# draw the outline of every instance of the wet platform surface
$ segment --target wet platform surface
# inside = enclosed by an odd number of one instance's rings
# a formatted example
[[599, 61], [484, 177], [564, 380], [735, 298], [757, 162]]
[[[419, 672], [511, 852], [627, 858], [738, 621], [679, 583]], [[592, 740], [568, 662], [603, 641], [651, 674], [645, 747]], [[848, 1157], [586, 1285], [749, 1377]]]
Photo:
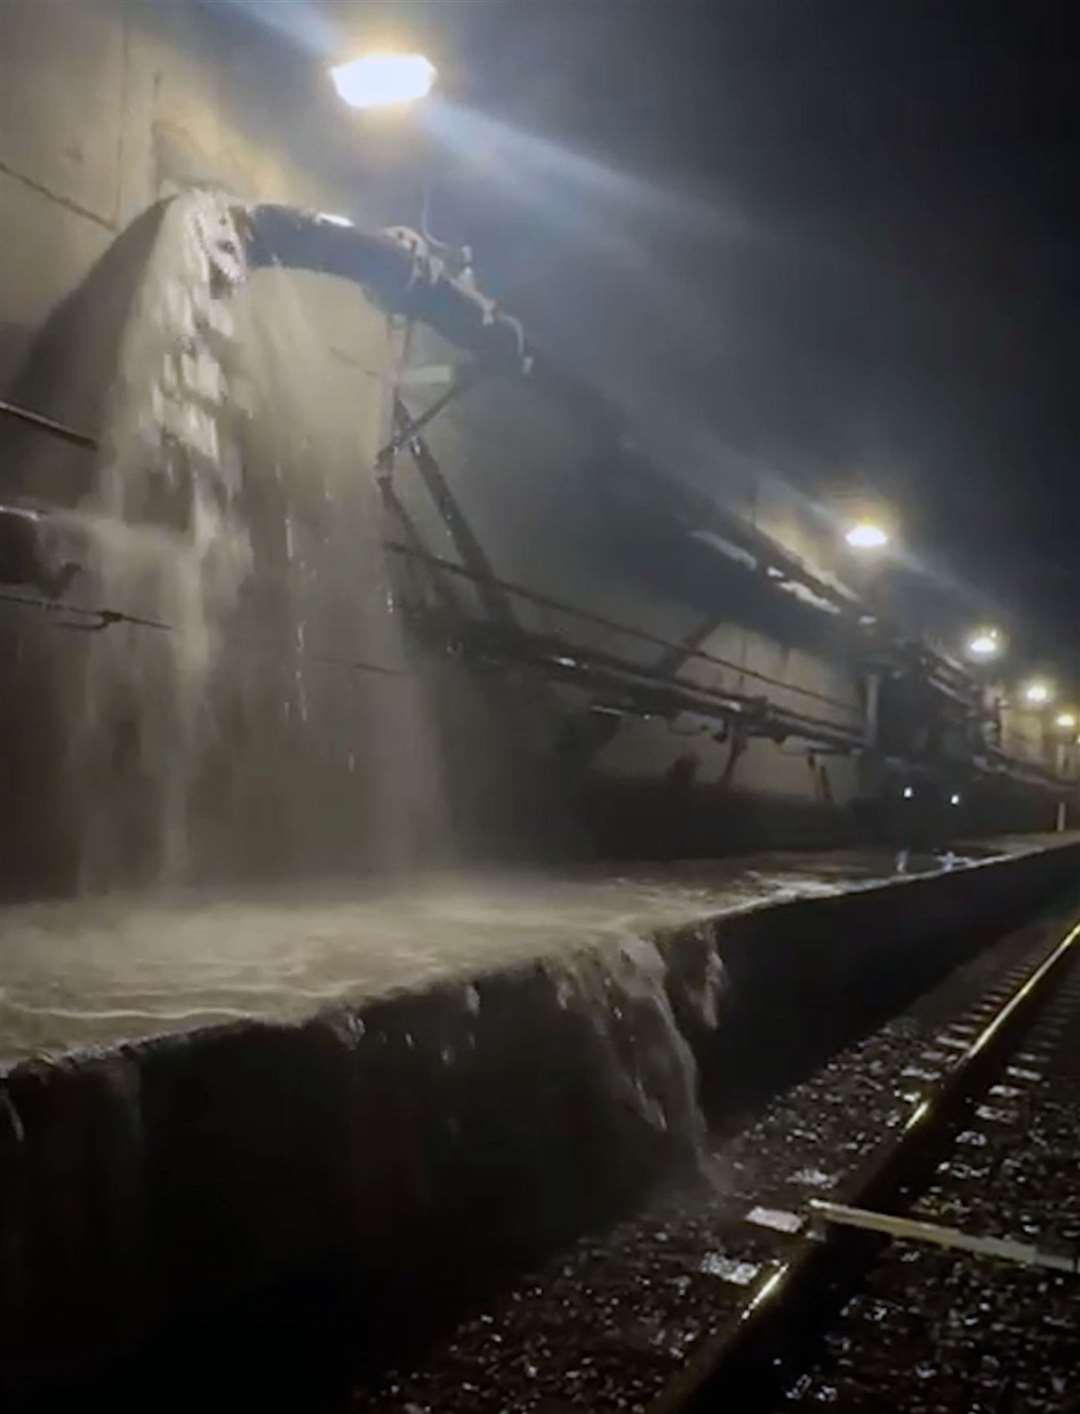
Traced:
[[[450, 977], [476, 975], [594, 946], [606, 939], [643, 935], [746, 909], [902, 882], [893, 851], [874, 850], [764, 854], [719, 861], [507, 873], [426, 875], [395, 887], [324, 883], [304, 890], [125, 896], [23, 905], [0, 913], [0, 1070], [23, 1060], [236, 1021], [299, 1021], [324, 1007], [427, 986]], [[912, 856], [908, 877], [1076, 842], [1071, 834], [1012, 837], [956, 846], [954, 857]]]

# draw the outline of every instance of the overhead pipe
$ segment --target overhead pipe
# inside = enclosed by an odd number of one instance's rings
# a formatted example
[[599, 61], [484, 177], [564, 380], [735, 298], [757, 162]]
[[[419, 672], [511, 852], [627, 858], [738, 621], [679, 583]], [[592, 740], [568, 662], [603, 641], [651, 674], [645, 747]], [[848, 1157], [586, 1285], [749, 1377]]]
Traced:
[[455, 276], [441, 259], [432, 253], [422, 235], [400, 226], [373, 233], [316, 213], [284, 205], [265, 204], [234, 208], [233, 215], [244, 240], [249, 269], [278, 266], [316, 271], [347, 279], [372, 291], [382, 306], [395, 315], [423, 321], [453, 343], [470, 351], [483, 362], [505, 364], [518, 373], [529, 373], [533, 355], [527, 346], [521, 322], [500, 311], [495, 302], [477, 290], [468, 273]]
[[375, 233], [313, 211], [266, 203], [234, 208], [232, 215], [243, 240], [248, 268], [287, 267], [334, 275], [369, 289], [389, 312], [425, 323], [450, 342], [473, 354], [488, 370], [528, 375], [530, 385], [571, 409], [595, 427], [599, 441], [615, 442], [624, 435], [624, 420], [600, 395], [528, 342], [521, 322], [507, 313], [477, 288], [470, 269], [456, 274], [420, 234], [402, 226]]
[[[613, 438], [623, 433], [622, 419], [595, 393], [528, 345], [520, 322], [500, 310], [495, 302], [476, 289], [469, 272], [455, 276], [418, 233], [399, 226], [383, 232], [371, 232], [312, 211], [274, 204], [235, 208], [233, 216], [244, 239], [248, 268], [279, 266], [312, 270], [347, 279], [372, 291], [384, 308], [403, 317], [421, 320], [453, 343], [468, 350], [484, 363], [507, 366], [511, 372], [527, 373], [538, 387], [585, 412]], [[720, 510], [710, 497], [696, 496], [680, 485], [681, 500], [693, 501], [697, 518], [722, 525], [761, 565], [776, 568], [784, 578], [800, 583], [844, 615], [857, 616], [860, 608], [857, 597], [815, 576], [800, 560], [757, 529]]]

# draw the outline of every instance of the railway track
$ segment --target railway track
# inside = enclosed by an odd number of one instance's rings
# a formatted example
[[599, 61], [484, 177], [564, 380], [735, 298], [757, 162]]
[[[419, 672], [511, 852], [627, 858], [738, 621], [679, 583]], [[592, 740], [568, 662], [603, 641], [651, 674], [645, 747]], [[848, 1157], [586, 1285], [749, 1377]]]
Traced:
[[[756, 1210], [756, 1218], [786, 1236], [749, 1288], [744, 1303], [649, 1406], [649, 1414], [681, 1414], [723, 1408], [774, 1410], [833, 1404], [846, 1408], [978, 1409], [959, 1372], [949, 1330], [963, 1326], [963, 1348], [992, 1386], [1000, 1397], [986, 1409], [1063, 1408], [1080, 1392], [1080, 1366], [1072, 1363], [1080, 1349], [1080, 1202], [1068, 1203], [1055, 1231], [1047, 1231], [1045, 1204], [1073, 1196], [1054, 1180], [1054, 1165], [1024, 1164], [1023, 1148], [1034, 1141], [1031, 1116], [1041, 1106], [1064, 1143], [1055, 1158], [1075, 1161], [1079, 1112], [1072, 1102], [1080, 1050], [1080, 925], [1074, 925], [1029, 968], [1018, 962], [938, 1035], [907, 1069], [906, 1114], [838, 1195], [808, 1200], [800, 1210]], [[1002, 1385], [998, 1319], [979, 1320], [1001, 1304], [983, 1299], [997, 1285], [1012, 1290], [1017, 1274], [1040, 1296], [1060, 1295], [1046, 1330], [1045, 1311], [1027, 1310], [1041, 1356], [1056, 1362], [1042, 1395], [1026, 1398], [1036, 1381], [1012, 1370]], [[928, 1295], [974, 1264], [981, 1264], [963, 1300], [936, 1302], [936, 1322], [920, 1319]], [[904, 1328], [891, 1360], [881, 1361], [881, 1345], [895, 1322]], [[1013, 1305], [1010, 1336], [1024, 1335], [1018, 1296]], [[992, 1180], [1004, 1168], [1002, 1191], [995, 1202]], [[932, 1391], [928, 1382], [942, 1375], [946, 1390]], [[828, 1315], [843, 1310], [845, 1319], [829, 1324]], [[1046, 1191], [1030, 1191], [1038, 1178]]]
[[878, 1410], [886, 1403], [921, 1414], [954, 1409], [1000, 1414], [1063, 1414], [1080, 1409], [1080, 1189], [1076, 1165], [1080, 1116], [1080, 969], [1074, 962], [1058, 981], [1035, 1021], [982, 1096], [975, 1097], [963, 1124], [909, 1212], [915, 1230], [895, 1235], [860, 1275], [856, 1291], [830, 1323], [815, 1354], [771, 1407], [798, 1412], [828, 1404], [851, 1411]]
[[[1055, 1090], [1046, 1068], [1051, 1046], [1040, 1028], [1055, 1025], [1080, 1057], [1080, 932], [1058, 916], [994, 941], [913, 1005], [775, 1100], [749, 1125], [710, 1146], [707, 1180], [676, 1186], [605, 1235], [584, 1239], [465, 1321], [421, 1361], [354, 1389], [349, 1409], [374, 1414], [565, 1414], [582, 1409], [657, 1414], [716, 1409], [896, 1408], [943, 1411], [1058, 1409], [1058, 1405], [943, 1402], [917, 1370], [941, 1361], [928, 1347], [916, 1358], [909, 1321], [892, 1362], [916, 1387], [913, 1399], [868, 1381], [859, 1364], [881, 1354], [882, 1312], [901, 1329], [900, 1304], [927, 1305], [926, 1292], [882, 1298], [878, 1289], [915, 1275], [919, 1261], [952, 1271], [976, 1266], [992, 1285], [1008, 1277], [1064, 1289], [1051, 1337], [1062, 1337], [1080, 1294], [1080, 1277], [1008, 1255], [976, 1254], [957, 1245], [965, 1238], [1000, 1237], [1045, 1258], [1066, 1259], [1069, 1227], [1046, 1242], [1025, 1218], [1001, 1222], [989, 1196], [974, 1219], [949, 1193], [950, 1182], [987, 1196], [985, 1158], [999, 1139], [1015, 1160], [1024, 1153], [1024, 1124], [1038, 1095]], [[901, 1241], [840, 1219], [867, 1215], [955, 1231], [946, 1247], [921, 1232]], [[964, 1338], [977, 1364], [982, 1296], [976, 1282]], [[947, 1327], [954, 1282], [935, 1289], [934, 1308]]]

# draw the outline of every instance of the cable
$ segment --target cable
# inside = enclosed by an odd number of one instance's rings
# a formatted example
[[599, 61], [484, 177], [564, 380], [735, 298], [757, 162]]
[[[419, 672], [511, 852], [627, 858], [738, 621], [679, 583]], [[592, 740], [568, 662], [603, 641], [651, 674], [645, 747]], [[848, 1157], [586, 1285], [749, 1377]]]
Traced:
[[[478, 575], [445, 558], [393, 541], [382, 541], [383, 548], [392, 553], [424, 561], [444, 571], [477, 583], [488, 581], [505, 592], [546, 608], [665, 649], [678, 651], [685, 657], [708, 663], [852, 714], [859, 714], [860, 708], [796, 684], [788, 683], [761, 672], [699, 649], [686, 650], [683, 646], [638, 628], [621, 623], [565, 603], [494, 575]], [[65, 612], [99, 621], [84, 631], [103, 629], [114, 623], [124, 623], [166, 631], [173, 631], [173, 625], [112, 609], [87, 609], [57, 600], [39, 599], [0, 591], [0, 601], [52, 612]], [[358, 668], [391, 674], [399, 671], [368, 664], [357, 664]], [[80, 434], [72, 433], [79, 445], [97, 445]], [[9, 405], [0, 402], [0, 411], [9, 411]], [[74, 629], [76, 625], [60, 625]]]
[[0, 413], [25, 423], [80, 448], [91, 450], [97, 449], [98, 444], [95, 438], [30, 409], [0, 399]]
[[806, 697], [855, 715], [862, 715], [858, 706], [838, 700], [799, 685], [788, 683], [761, 672], [699, 649], [686, 650], [684, 646], [638, 628], [623, 624], [587, 610], [581, 609], [497, 576], [479, 576], [460, 565], [435, 554], [394, 541], [386, 540], [381, 542], [383, 548], [391, 553], [424, 561], [446, 572], [474, 582], [482, 582], [486, 579], [502, 590], [532, 603], [669, 650], [677, 650], [683, 657], [696, 659], [754, 679], [774, 687]]
[[60, 600], [14, 594], [6, 591], [0, 591], [0, 602], [37, 609], [47, 612], [68, 614], [98, 621], [83, 625], [62, 623], [54, 626], [78, 631], [99, 631], [117, 623], [125, 623], [165, 631], [173, 631], [173, 626], [163, 622], [111, 609], [90, 609]]
[[[15, 594], [0, 590], [0, 602], [56, 614], [67, 614], [96, 621], [82, 624], [70, 623], [56, 623], [55, 627], [77, 632], [97, 632], [120, 623], [167, 632], [179, 632], [172, 624], [112, 609], [90, 609], [63, 601]], [[412, 676], [409, 671], [360, 660], [346, 660], [327, 655], [303, 655], [311, 662], [340, 667], [352, 671], [364, 671], [387, 676]]]

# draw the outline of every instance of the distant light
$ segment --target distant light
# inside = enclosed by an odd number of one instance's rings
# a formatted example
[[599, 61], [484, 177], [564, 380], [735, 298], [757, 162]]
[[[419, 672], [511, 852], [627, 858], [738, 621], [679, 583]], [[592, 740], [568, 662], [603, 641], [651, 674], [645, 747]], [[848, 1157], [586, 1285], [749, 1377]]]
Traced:
[[957, 807], [961, 805], [961, 795], [955, 792], [950, 795], [949, 801], [950, 806]]
[[913, 798], [915, 794], [914, 786], [908, 785], [903, 788], [902, 794], [903, 798], [909, 800]]
[[350, 228], [354, 225], [352, 220], [342, 215], [333, 213], [321, 212], [317, 214], [319, 221], [341, 227]]
[[1067, 729], [1074, 729], [1077, 725], [1077, 716], [1072, 712], [1061, 712], [1055, 719], [1055, 724], [1058, 728]]
[[845, 536], [845, 540], [850, 547], [857, 549], [880, 549], [889, 543], [889, 535], [882, 527], [874, 523], [866, 521], [857, 523], [848, 530]]
[[977, 658], [987, 659], [997, 656], [1001, 650], [1001, 641], [997, 629], [981, 629], [972, 637], [967, 646], [969, 654]]
[[349, 105], [356, 108], [384, 107], [407, 104], [426, 97], [435, 82], [437, 70], [425, 56], [414, 53], [373, 53], [330, 69], [330, 74], [339, 96]]
[[1036, 681], [1029, 684], [1024, 690], [1023, 695], [1026, 702], [1035, 706], [1044, 705], [1050, 701], [1052, 695], [1050, 687], [1046, 682]]

